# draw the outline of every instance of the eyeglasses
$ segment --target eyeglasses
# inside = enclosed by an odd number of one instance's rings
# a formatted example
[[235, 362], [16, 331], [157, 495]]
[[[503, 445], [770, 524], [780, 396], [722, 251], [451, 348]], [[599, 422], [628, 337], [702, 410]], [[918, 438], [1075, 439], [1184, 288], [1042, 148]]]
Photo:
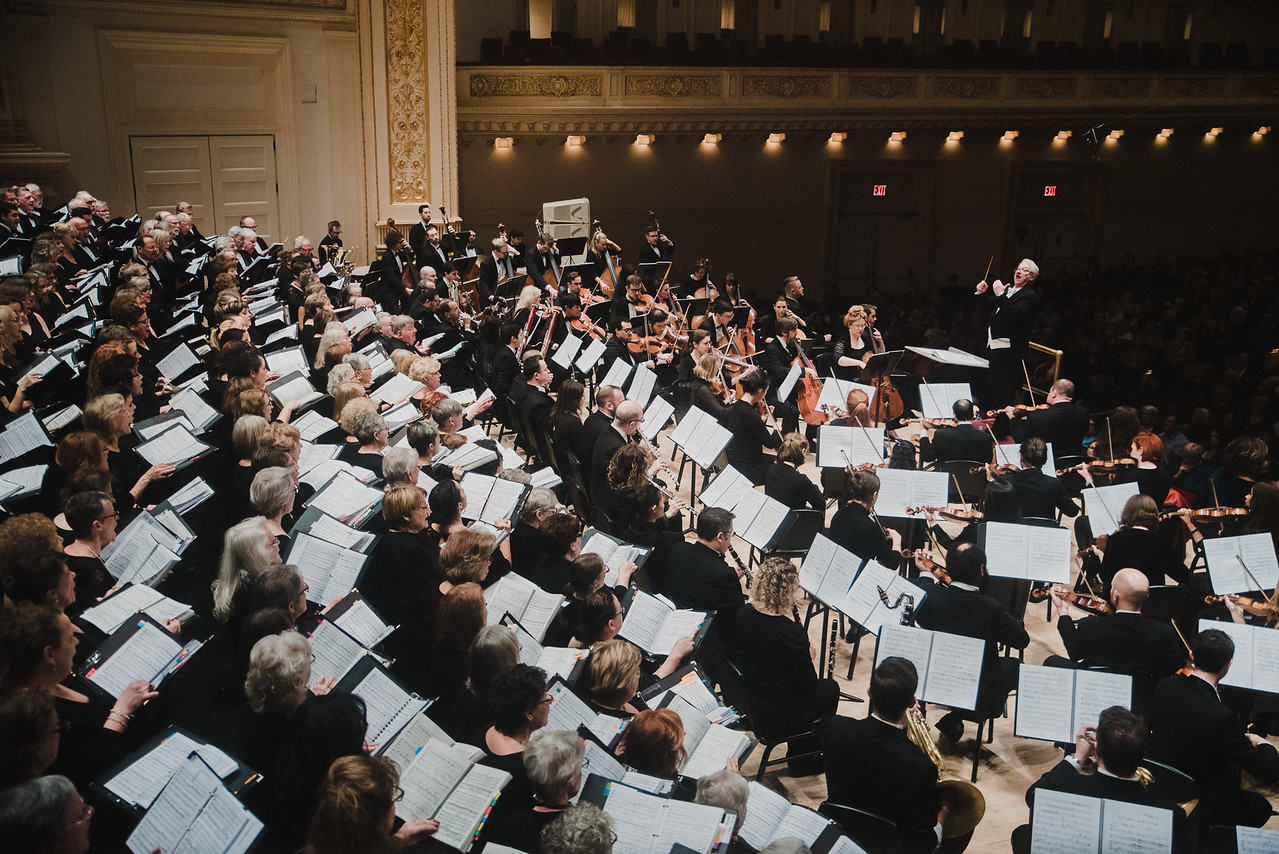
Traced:
[[392, 801], [397, 803], [403, 800], [405, 794], [403, 789], [397, 786], [395, 790], [395, 794]]
[[87, 803], [82, 802], [83, 808], [81, 816], [75, 823], [76, 827], [82, 825], [90, 821], [93, 816], [95, 811], [93, 806]]
[[550, 704], [553, 702], [553, 698], [550, 694], [546, 694], [543, 698], [539, 703], [539, 705], [544, 704]]
[[120, 514], [118, 511], [99, 518], [96, 520], [99, 521], [104, 522], [109, 519], [115, 519], [119, 518]]

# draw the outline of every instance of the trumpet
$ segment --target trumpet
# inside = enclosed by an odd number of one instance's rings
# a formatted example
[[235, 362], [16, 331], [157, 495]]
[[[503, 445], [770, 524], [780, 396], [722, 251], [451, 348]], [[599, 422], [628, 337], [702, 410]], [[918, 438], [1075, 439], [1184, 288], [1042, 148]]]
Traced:
[[929, 732], [927, 723], [922, 712], [916, 707], [906, 712], [906, 729], [909, 740], [921, 749], [938, 770], [938, 787], [942, 792], [942, 798], [950, 800], [950, 814], [943, 827], [943, 838], [959, 837], [972, 832], [982, 819], [986, 810], [985, 797], [975, 785], [965, 780], [953, 779], [944, 779], [944, 762]]

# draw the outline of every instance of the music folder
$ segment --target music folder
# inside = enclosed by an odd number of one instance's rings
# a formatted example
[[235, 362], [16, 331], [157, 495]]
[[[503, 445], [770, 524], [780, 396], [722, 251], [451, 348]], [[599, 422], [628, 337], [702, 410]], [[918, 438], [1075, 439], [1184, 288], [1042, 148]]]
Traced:
[[146, 614], [138, 614], [135, 618], [126, 622], [85, 659], [76, 673], [96, 690], [116, 699], [132, 681], [140, 679], [149, 681], [157, 690], [165, 678], [180, 668], [188, 658], [201, 648], [202, 642], [194, 640], [182, 645], [153, 618]]
[[187, 757], [194, 753], [199, 754], [233, 795], [239, 796], [261, 781], [262, 776], [258, 771], [183, 728], [172, 726], [156, 735], [110, 768], [91, 784], [91, 788], [111, 803], [139, 817], [152, 805], [169, 779]]
[[1029, 665], [1022, 662], [1019, 672], [1014, 732], [1016, 736], [1072, 744], [1080, 726], [1096, 726], [1101, 711], [1115, 705], [1132, 708], [1132, 675]]

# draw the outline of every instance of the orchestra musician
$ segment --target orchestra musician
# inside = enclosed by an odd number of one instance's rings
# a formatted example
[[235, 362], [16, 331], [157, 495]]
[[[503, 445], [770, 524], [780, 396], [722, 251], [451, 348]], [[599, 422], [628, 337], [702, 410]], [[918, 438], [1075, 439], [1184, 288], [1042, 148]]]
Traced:
[[651, 308], [652, 300], [645, 294], [643, 282], [639, 276], [634, 274], [627, 277], [624, 289], [615, 289], [614, 297], [610, 309], [610, 319], [619, 318], [633, 319], [640, 315], [646, 314]]
[[1042, 472], [1041, 468], [1047, 460], [1047, 448], [1042, 440], [1032, 437], [1023, 442], [1020, 448], [1020, 469], [1001, 475], [1002, 479], [1011, 484], [1017, 493], [1021, 517], [1054, 518], [1058, 509], [1066, 516], [1073, 517], [1079, 514], [1080, 508], [1068, 494], [1058, 478], [1050, 477]]
[[[414, 224], [408, 233], [408, 243], [414, 254], [415, 258], [420, 259], [424, 257], [423, 248], [427, 242], [427, 231], [431, 226], [431, 208], [430, 203], [418, 205], [419, 222]], [[420, 263], [427, 263], [423, 259]]]
[[935, 462], [940, 466], [955, 460], [985, 461], [992, 458], [994, 441], [990, 434], [978, 430], [973, 426], [974, 408], [970, 400], [960, 399], [953, 402], [952, 411], [956, 422], [955, 426], [934, 427], [933, 422], [926, 420], [922, 424], [926, 429], [926, 435], [920, 437], [920, 462]]
[[794, 432], [798, 425], [799, 411], [793, 401], [796, 395], [797, 382], [785, 401], [780, 399], [777, 390], [790, 372], [792, 363], [798, 358], [800, 350], [798, 321], [790, 316], [777, 321], [776, 336], [764, 349], [757, 359], [757, 364], [767, 372], [771, 385], [768, 401], [780, 416], [783, 432]]
[[877, 307], [872, 304], [864, 304], [861, 306], [866, 316], [867, 325], [867, 329], [870, 334], [873, 353], [877, 354], [886, 352], [886, 346], [880, 331], [876, 326], [877, 316]]
[[380, 264], [381, 270], [377, 291], [369, 294], [377, 300], [384, 310], [392, 314], [403, 314], [402, 305], [406, 295], [403, 278], [405, 262], [402, 254], [406, 246], [404, 236], [399, 231], [391, 230], [386, 235], [386, 249], [382, 255]]
[[448, 262], [446, 249], [441, 245], [440, 231], [437, 226], [428, 224], [424, 230], [424, 239], [421, 250], [416, 253], [417, 264], [433, 268], [439, 276], [443, 277], [444, 268]]
[[809, 477], [799, 471], [807, 457], [809, 446], [807, 439], [799, 433], [792, 433], [784, 436], [776, 454], [776, 461], [766, 471], [763, 485], [765, 494], [793, 509], [825, 510], [825, 501], [820, 490]]
[[724, 352], [733, 340], [734, 334], [732, 323], [735, 312], [733, 305], [726, 299], [720, 298], [712, 301], [708, 311], [708, 315], [698, 328], [706, 331], [711, 334], [713, 347]]
[[836, 337], [832, 347], [831, 357], [835, 377], [844, 380], [856, 380], [865, 365], [866, 361], [873, 353], [874, 340], [868, 332], [868, 320], [862, 306], [853, 304], [842, 318], [848, 334]]
[[[724, 385], [721, 370], [722, 359], [714, 353], [707, 352], [699, 357], [689, 384], [690, 404], [713, 416], [722, 424], [726, 422], [728, 412], [731, 407], [732, 391], [723, 389]], [[708, 336], [703, 330], [693, 331]], [[703, 343], [709, 339], [704, 336]]]
[[505, 239], [498, 237], [491, 241], [491, 250], [479, 263], [479, 280], [480, 294], [483, 301], [486, 305], [491, 298], [499, 293], [499, 287], [508, 280], [506, 261], [510, 249]]
[[987, 337], [987, 357], [990, 362], [988, 400], [999, 407], [1013, 403], [1022, 378], [1022, 364], [1028, 348], [1030, 325], [1035, 313], [1038, 295], [1032, 286], [1039, 273], [1039, 268], [1031, 259], [1023, 259], [1015, 270], [1012, 284], [1007, 286], [997, 278], [990, 286], [984, 279], [975, 286], [976, 295], [990, 294], [991, 312]]
[[790, 310], [788, 301], [784, 293], [779, 293], [773, 300], [770, 311], [765, 312], [764, 316], [758, 318], [756, 325], [756, 336], [757, 346], [762, 348], [772, 341], [776, 334], [776, 322], [782, 318], [788, 316]]
[[[334, 220], [327, 223], [327, 234], [321, 239], [318, 249], [319, 258], [322, 264], [332, 262], [339, 253], [335, 250], [341, 250], [344, 246], [341, 238], [342, 228], [340, 221]], [[191, 233], [195, 235], [197, 240], [201, 239], [196, 228], [192, 226]]]
[[863, 559], [874, 559], [889, 569], [896, 570], [902, 563], [900, 532], [883, 526], [873, 511], [880, 487], [879, 476], [872, 470], [858, 468], [846, 473], [849, 500], [833, 515], [825, 535], [837, 544]]
[[764, 454], [764, 448], [777, 449], [783, 441], [776, 430], [764, 422], [772, 417], [772, 407], [767, 406], [765, 399], [769, 384], [769, 376], [757, 368], [743, 373], [738, 380], [742, 396], [728, 407], [722, 423], [733, 435], [725, 449], [727, 462], [757, 485], [762, 484], [772, 460], [771, 455]]
[[644, 231], [644, 241], [639, 252], [639, 263], [652, 263], [670, 260], [674, 256], [675, 245], [656, 225], [650, 224]]
[[804, 286], [799, 277], [791, 275], [785, 279], [783, 292], [787, 301], [788, 310], [790, 315], [797, 323], [800, 329], [807, 335], [812, 333], [806, 320], [807, 308], [804, 303]]
[[527, 273], [539, 281], [543, 281], [546, 272], [559, 264], [558, 257], [559, 251], [548, 234], [544, 232], [538, 236], [534, 249], [524, 255]]
[[1046, 398], [1047, 409], [1029, 411], [1024, 419], [1013, 418], [1012, 406], [1004, 410], [1010, 419], [1009, 430], [1014, 440], [1020, 444], [1030, 437], [1037, 437], [1053, 447], [1056, 457], [1079, 455], [1083, 440], [1087, 433], [1090, 417], [1088, 410], [1074, 402], [1075, 388], [1073, 381], [1062, 378], [1053, 383]]
[[[611, 256], [621, 256], [622, 250], [620, 246], [608, 238], [602, 230], [596, 230], [590, 241], [586, 251], [584, 263], [592, 268], [592, 279], [600, 279], [609, 271], [612, 260]], [[615, 291], [617, 283], [613, 282]]]
[[696, 262], [692, 271], [688, 276], [681, 287], [681, 291], [687, 296], [697, 299], [707, 299], [714, 300], [719, 296], [719, 292], [709, 277], [710, 259], [702, 258]]

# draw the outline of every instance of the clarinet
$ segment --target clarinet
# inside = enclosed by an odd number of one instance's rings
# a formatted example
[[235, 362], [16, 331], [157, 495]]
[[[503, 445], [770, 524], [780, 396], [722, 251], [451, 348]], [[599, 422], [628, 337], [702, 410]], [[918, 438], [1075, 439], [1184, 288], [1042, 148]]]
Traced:
[[741, 574], [747, 581], [748, 585], [753, 584], [753, 578], [748, 568], [743, 562], [731, 544], [728, 547], [728, 551], [736, 564]]
[[837, 612], [832, 608], [831, 610], [828, 667], [826, 675], [829, 678], [835, 678], [835, 670], [839, 629], [841, 619]]

